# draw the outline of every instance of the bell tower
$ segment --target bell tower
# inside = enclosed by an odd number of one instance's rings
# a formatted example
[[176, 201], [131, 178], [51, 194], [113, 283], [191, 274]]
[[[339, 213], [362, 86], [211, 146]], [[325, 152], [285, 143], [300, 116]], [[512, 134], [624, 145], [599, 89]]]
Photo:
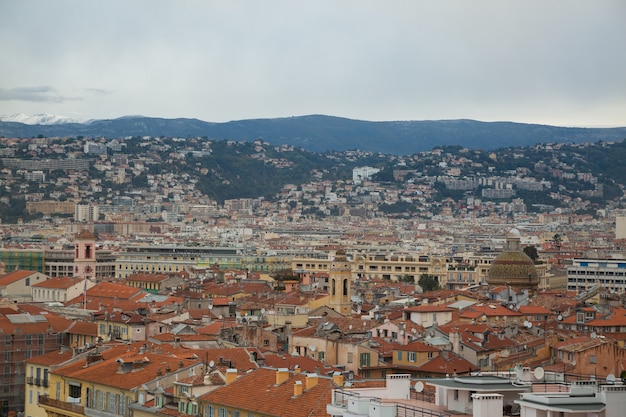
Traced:
[[91, 279], [95, 279], [96, 275], [96, 240], [94, 235], [87, 230], [84, 230], [75, 236], [74, 272], [73, 275], [76, 278]]
[[347, 259], [345, 250], [341, 249], [336, 252], [335, 257], [331, 264], [329, 274], [330, 293], [329, 300], [329, 306], [342, 315], [347, 316], [351, 315], [351, 266]]

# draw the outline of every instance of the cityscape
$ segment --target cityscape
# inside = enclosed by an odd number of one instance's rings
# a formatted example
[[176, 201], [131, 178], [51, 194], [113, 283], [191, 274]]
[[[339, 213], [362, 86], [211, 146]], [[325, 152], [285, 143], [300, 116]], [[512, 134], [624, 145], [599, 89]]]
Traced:
[[622, 0], [527, 0], [522, 2], [438, 0], [249, 1], [243, 0], [0, 1], [0, 360], [0, 417], [624, 417], [626, 408], [626, 2]]
[[[626, 338], [626, 215], [620, 174], [607, 169], [591, 170], [605, 152], [617, 157], [624, 142], [549, 144], [485, 151], [443, 146], [409, 156], [389, 156], [358, 151], [316, 153], [257, 140], [252, 143], [191, 138], [143, 137], [104, 138], [36, 137], [0, 139], [2, 159], [0, 208], [2, 213], [0, 256], [4, 369], [0, 393], [3, 415], [20, 417], [145, 415], [216, 416], [376, 415], [377, 406], [389, 415], [476, 416], [530, 415], [555, 409], [613, 416], [626, 398]], [[230, 175], [231, 163], [242, 177], [261, 172], [267, 179], [256, 193]], [[220, 188], [212, 178], [232, 186]], [[241, 156], [229, 161], [227, 153]]]

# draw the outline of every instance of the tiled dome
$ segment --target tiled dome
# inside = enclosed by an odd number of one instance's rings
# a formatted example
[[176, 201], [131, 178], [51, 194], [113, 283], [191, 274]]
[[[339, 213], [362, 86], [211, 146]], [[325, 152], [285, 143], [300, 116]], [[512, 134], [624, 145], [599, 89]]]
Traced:
[[506, 250], [495, 258], [491, 264], [487, 281], [488, 285], [508, 285], [512, 287], [523, 288], [536, 289], [539, 283], [539, 279], [536, 268], [533, 261], [520, 249], [519, 240], [519, 232], [515, 228], [507, 234], [507, 246]]

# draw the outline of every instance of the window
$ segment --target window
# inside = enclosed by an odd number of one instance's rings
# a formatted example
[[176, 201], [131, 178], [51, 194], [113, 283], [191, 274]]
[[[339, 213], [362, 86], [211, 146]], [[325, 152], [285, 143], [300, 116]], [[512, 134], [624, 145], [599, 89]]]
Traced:
[[121, 395], [119, 399], [118, 406], [118, 414], [124, 416], [126, 415], [126, 406], [127, 398], [125, 395]]
[[25, 334], [25, 344], [27, 345], [31, 345], [32, 343], [32, 336], [31, 334], [27, 334], [26, 336]]
[[323, 361], [324, 359], [325, 353], [321, 351], [319, 352], [318, 353], [318, 359], [319, 361]]
[[218, 410], [218, 417], [228, 417], [228, 410], [224, 408], [220, 407]]
[[397, 351], [397, 360], [402, 360], [402, 355], [403, 357], [402, 351]]
[[111, 393], [109, 393], [108, 396], [109, 399], [108, 404], [108, 410], [110, 413], [114, 413], [116, 409], [116, 396], [118, 395]]
[[240, 417], [240, 412], [237, 410], [233, 410], [231, 413], [231, 417]]
[[268, 339], [264, 339], [263, 342], [264, 346], [269, 346], [269, 341]]
[[214, 417], [214, 409], [213, 405], [207, 405], [205, 409], [205, 417]]
[[590, 364], [594, 364], [598, 363], [596, 361], [596, 357], [595, 355], [591, 355], [589, 358], [589, 362]]
[[458, 401], [459, 397], [459, 390], [454, 390], [454, 400], [457, 401]]
[[77, 383], [74, 383], [70, 382], [69, 385], [69, 396], [73, 398], [80, 398], [81, 396], [81, 385]]
[[416, 352], [408, 352], [407, 357], [409, 362], [415, 362], [416, 360]]
[[433, 352], [428, 352], [428, 359], [432, 359], [434, 355]]
[[370, 353], [361, 353], [360, 356], [360, 366], [370, 366]]
[[103, 401], [102, 396], [103, 394], [101, 390], [96, 390], [96, 401], [95, 408], [99, 410], [101, 410], [103, 405]]
[[353, 354], [352, 352], [348, 352], [347, 357], [347, 363], [352, 363], [353, 361]]

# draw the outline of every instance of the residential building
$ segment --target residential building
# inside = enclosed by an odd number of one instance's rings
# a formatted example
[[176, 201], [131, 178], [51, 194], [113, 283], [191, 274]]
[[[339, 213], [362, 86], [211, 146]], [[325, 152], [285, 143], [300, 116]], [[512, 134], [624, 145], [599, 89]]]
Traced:
[[[53, 351], [58, 351], [60, 346], [68, 346], [68, 337], [66, 331], [70, 325], [70, 321], [50, 313], [46, 314], [31, 314], [22, 310], [15, 310], [7, 308], [0, 308], [0, 358], [2, 362], [0, 370], [0, 407], [8, 412], [18, 412], [23, 411], [25, 403], [25, 386], [27, 371], [24, 364], [25, 360]], [[42, 371], [39, 375], [39, 387], [43, 388], [44, 375]]]
[[9, 300], [15, 302], [32, 301], [32, 285], [45, 281], [47, 278], [44, 274], [35, 271], [17, 270], [0, 276], [0, 299]]
[[320, 376], [316, 374], [307, 374], [291, 372], [285, 368], [274, 369], [263, 368], [238, 376], [235, 370], [228, 369], [226, 377], [227, 384], [197, 398], [204, 417], [253, 416], [274, 417], [281, 417], [288, 416], [293, 417], [326, 416], [326, 405], [331, 402], [333, 388], [343, 385], [343, 377], [340, 373], [332, 378]]
[[595, 287], [600, 287], [605, 288], [614, 293], [622, 293], [626, 291], [626, 259], [610, 259], [588, 258], [575, 258], [567, 268], [567, 289], [580, 292], [587, 291]]
[[64, 277], [60, 278], [56, 277], [32, 285], [32, 301], [38, 303], [51, 302], [64, 303], [79, 296], [89, 289], [96, 285], [92, 280], [70, 277]]

